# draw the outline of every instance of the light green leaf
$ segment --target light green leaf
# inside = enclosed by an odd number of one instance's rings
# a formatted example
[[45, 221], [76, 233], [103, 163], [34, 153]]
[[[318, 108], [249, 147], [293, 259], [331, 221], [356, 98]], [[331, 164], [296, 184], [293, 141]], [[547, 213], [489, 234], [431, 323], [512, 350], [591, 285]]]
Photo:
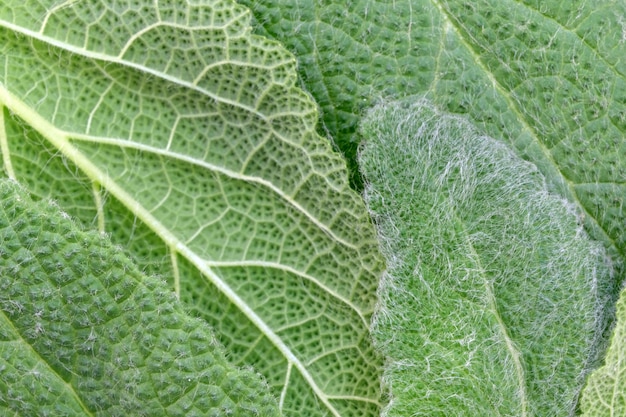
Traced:
[[206, 324], [187, 315], [164, 282], [145, 275], [105, 236], [81, 230], [66, 214], [45, 202], [34, 203], [13, 181], [2, 179], [0, 183], [0, 340], [0, 414], [28, 416], [262, 416], [279, 415], [277, 404], [257, 376], [248, 371], [238, 370], [228, 363]]
[[626, 44], [625, 40], [626, 2], [619, 0], [525, 0], [521, 1], [505, 0], [397, 0], [391, 1], [347, 0], [301, 1], [285, 0], [240, 0], [253, 10], [262, 31], [283, 42], [298, 58], [302, 82], [321, 106], [324, 128], [352, 162], [354, 182], [359, 182], [356, 167], [356, 148], [360, 140], [356, 129], [363, 111], [382, 97], [427, 96], [440, 108], [452, 113], [463, 114], [488, 135], [511, 144], [518, 155], [536, 164], [547, 179], [551, 188], [575, 203], [593, 237], [604, 242], [621, 265], [626, 256], [626, 142]]
[[604, 365], [590, 374], [581, 396], [580, 406], [582, 417], [601, 417], [608, 416], [615, 417], [626, 416], [626, 379], [624, 372], [626, 365], [625, 353], [626, 347], [626, 290], [623, 290], [617, 305], [617, 321], [612, 337], [611, 344], [607, 352]]
[[603, 248], [586, 237], [573, 206], [547, 191], [545, 181], [534, 165], [520, 159], [505, 144], [479, 134], [465, 119], [439, 113], [430, 103], [395, 102], [375, 107], [364, 120], [363, 133], [366, 140], [360, 159], [366, 181], [365, 198], [376, 222], [389, 267], [380, 289], [381, 307], [375, 318], [373, 336], [389, 360], [384, 378], [393, 395], [388, 416], [573, 416], [578, 395], [588, 369], [597, 362], [606, 312], [605, 286], [610, 273]]
[[375, 235], [360, 197], [349, 189], [344, 162], [316, 132], [317, 112], [312, 100], [295, 86], [295, 59], [278, 44], [250, 34], [248, 10], [228, 1], [173, 2], [12, 0], [0, 7], [0, 92], [0, 142], [4, 170], [40, 198], [53, 197], [63, 209], [86, 224], [107, 232], [115, 243], [124, 246], [147, 271], [173, 277], [169, 285], [193, 311], [214, 326], [217, 335], [237, 364], [250, 364], [265, 376], [286, 415], [375, 416], [379, 409], [379, 359], [369, 340], [368, 326], [375, 302], [375, 291], [382, 268]]

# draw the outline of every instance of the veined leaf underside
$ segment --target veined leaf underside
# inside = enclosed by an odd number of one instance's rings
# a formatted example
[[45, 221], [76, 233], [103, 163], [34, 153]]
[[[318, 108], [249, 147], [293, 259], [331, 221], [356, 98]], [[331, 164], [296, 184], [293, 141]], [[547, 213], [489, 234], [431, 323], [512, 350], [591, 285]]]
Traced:
[[0, 14], [0, 37], [7, 40], [2, 47], [0, 99], [5, 108], [2, 142], [4, 172], [27, 185], [33, 195], [56, 198], [62, 208], [88, 225], [96, 225], [129, 250], [146, 269], [164, 274], [185, 303], [212, 324], [237, 363], [254, 365], [273, 386], [284, 413], [329, 413], [333, 415], [376, 415], [379, 405], [377, 376], [379, 359], [369, 343], [368, 328], [377, 280], [382, 267], [371, 225], [359, 197], [347, 187], [344, 163], [315, 132], [317, 109], [306, 95], [295, 87], [295, 60], [277, 44], [249, 34], [247, 10], [226, 2], [188, 4], [69, 2], [56, 6], [35, 1], [10, 3]]

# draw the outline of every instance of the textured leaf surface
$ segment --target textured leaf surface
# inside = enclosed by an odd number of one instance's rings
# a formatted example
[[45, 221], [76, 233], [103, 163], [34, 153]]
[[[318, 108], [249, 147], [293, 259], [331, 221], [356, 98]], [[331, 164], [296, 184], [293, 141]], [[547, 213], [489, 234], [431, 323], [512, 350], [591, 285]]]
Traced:
[[65, 214], [45, 202], [34, 203], [14, 182], [0, 179], [0, 239], [2, 246], [0, 257], [0, 415], [49, 416], [201, 416], [216, 415], [260, 416], [279, 415], [277, 404], [257, 376], [248, 371], [238, 370], [228, 363], [206, 324], [187, 315], [164, 282], [145, 275], [107, 238], [94, 231], [84, 232]]
[[519, 155], [537, 164], [553, 188], [577, 204], [593, 237], [603, 241], [617, 255], [616, 262], [626, 255], [626, 142], [623, 135], [626, 130], [626, 49], [625, 39], [626, 2], [610, 0], [537, 1], [485, 0], [476, 1], [418, 0], [334, 0], [312, 1], [275, 0], [240, 0], [252, 9], [264, 32], [285, 43], [298, 58], [302, 82], [320, 104], [325, 128], [348, 157], [354, 160], [359, 139], [355, 132], [362, 112], [379, 98], [425, 95], [446, 111], [469, 116], [474, 124], [491, 136], [511, 143]]
[[295, 59], [278, 44], [250, 34], [249, 11], [228, 1], [169, 2], [16, 0], [3, 3], [0, 12], [0, 102], [4, 105], [0, 133], [4, 170], [38, 196], [54, 198], [70, 214], [109, 233], [113, 241], [127, 248], [146, 270], [173, 277], [170, 284], [184, 301], [211, 324], [237, 364], [251, 364], [268, 379], [286, 415], [377, 415], [379, 407], [379, 360], [369, 341], [368, 326], [382, 264], [367, 213], [359, 196], [350, 190], [343, 161], [316, 132], [317, 112], [312, 100], [296, 87]]
[[405, 102], [376, 107], [364, 120], [363, 134], [367, 141], [360, 157], [366, 182], [366, 200], [379, 227], [383, 253], [390, 264], [380, 290], [381, 306], [375, 317], [374, 335], [389, 360], [385, 380], [394, 396], [387, 414], [395, 416], [560, 416], [573, 415], [582, 382], [590, 366], [597, 361], [606, 306], [600, 287], [609, 273], [603, 249], [586, 236], [572, 207], [561, 198], [547, 192], [544, 178], [533, 165], [517, 157], [505, 144], [479, 134], [466, 120], [438, 113], [430, 104], [420, 101], [414, 104]]
[[626, 377], [625, 373], [626, 367], [626, 291], [623, 291], [617, 304], [617, 322], [612, 337], [611, 343], [606, 356], [604, 366], [591, 373], [581, 396], [581, 417], [601, 417], [608, 416], [615, 417], [626, 416]]

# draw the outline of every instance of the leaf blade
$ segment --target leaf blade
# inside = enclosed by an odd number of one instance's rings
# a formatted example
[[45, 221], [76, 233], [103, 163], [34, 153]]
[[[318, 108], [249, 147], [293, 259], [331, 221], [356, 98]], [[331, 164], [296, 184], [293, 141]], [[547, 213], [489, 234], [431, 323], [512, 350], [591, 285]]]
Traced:
[[[221, 332], [222, 340], [240, 363], [254, 363], [284, 400], [284, 409], [296, 414], [305, 409], [317, 414], [323, 408], [337, 415], [364, 407], [364, 414], [376, 414], [379, 392], [375, 377], [380, 359], [368, 343], [367, 322], [373, 309], [374, 290], [382, 265], [376, 253], [376, 241], [363, 204], [347, 186], [344, 163], [315, 132], [316, 106], [295, 86], [294, 59], [277, 45], [248, 34], [248, 12], [229, 3], [206, 3], [169, 15], [174, 9], [142, 10], [141, 29], [122, 27], [118, 41], [89, 45], [84, 31], [66, 31], [60, 21], [82, 22], [85, 28], [105, 28], [106, 21], [123, 15], [120, 10], [92, 11], [88, 1], [49, 10], [43, 30], [40, 20], [22, 24], [22, 38], [5, 47], [7, 75], [1, 82], [14, 100], [3, 98], [7, 107], [39, 133], [8, 144], [18, 178], [41, 196], [54, 195], [64, 207], [88, 224], [99, 223], [119, 242], [130, 247], [153, 268], [168, 262], [182, 298]], [[64, 178], [77, 185], [56, 184], [54, 193], [37, 184], [32, 172]], [[7, 116], [7, 124], [16, 139], [30, 136]], [[38, 148], [62, 153], [62, 160], [55, 162]], [[206, 56], [196, 55], [188, 45], [205, 45]], [[149, 54], [161, 45], [166, 52], [160, 58]], [[151, 18], [164, 20], [160, 26], [144, 21]], [[135, 232], [149, 239], [143, 246]], [[19, 76], [28, 67], [29, 80]], [[221, 309], [206, 300], [220, 300]], [[224, 319], [224, 310], [238, 319]], [[199, 21], [210, 14], [209, 24]], [[286, 325], [292, 318], [299, 326]]]
[[383, 378], [393, 393], [388, 415], [466, 414], [471, 415], [574, 415], [579, 391], [590, 368], [596, 364], [603, 348], [603, 328], [608, 308], [605, 286], [611, 271], [601, 247], [586, 237], [571, 206], [547, 191], [544, 176], [500, 142], [481, 135], [465, 120], [438, 112], [428, 101], [405, 101], [376, 106], [364, 120], [363, 133], [368, 139], [359, 158], [367, 181], [366, 200], [379, 227], [382, 249], [390, 266], [380, 290], [381, 305], [375, 317], [373, 334], [389, 361]]

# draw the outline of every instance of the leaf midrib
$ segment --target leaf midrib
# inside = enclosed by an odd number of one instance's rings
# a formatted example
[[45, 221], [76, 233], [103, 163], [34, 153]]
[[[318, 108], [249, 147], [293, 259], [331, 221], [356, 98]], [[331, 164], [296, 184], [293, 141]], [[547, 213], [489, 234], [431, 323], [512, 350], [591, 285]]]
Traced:
[[[296, 367], [318, 398], [335, 417], [341, 417], [339, 413], [329, 401], [332, 397], [325, 393], [317, 383], [306, 367], [276, 333], [247, 305], [243, 299], [208, 266], [205, 260], [194, 252], [153, 216], [137, 201], [132, 198], [122, 187], [98, 168], [84, 155], [70, 143], [70, 139], [66, 133], [50, 123], [0, 84], [0, 103], [4, 104], [8, 109], [21, 118], [55, 147], [69, 160], [73, 162], [83, 173], [95, 183], [104, 188], [160, 237], [163, 242], [173, 251], [182, 255], [201, 272], [204, 277], [228, 298], [230, 302], [240, 310], [278, 350], [289, 363]], [[361, 401], [372, 402], [370, 398], [358, 397]], [[285, 386], [290, 383], [286, 379]]]
[[[613, 249], [623, 257], [626, 257], [626, 255], [617, 245], [615, 239], [611, 237], [595, 216], [587, 210], [578, 197], [575, 188], [578, 184], [573, 182], [566, 177], [554, 159], [549, 149], [540, 141], [536, 131], [535, 131], [515, 104], [507, 90], [502, 86], [494, 75], [485, 65], [482, 61], [480, 56], [474, 49], [471, 43], [466, 40], [460, 27], [454, 23], [458, 21], [452, 17], [438, 0], [430, 0], [433, 4], [440, 12], [445, 22], [453, 29], [461, 43], [473, 58], [476, 64], [490, 80], [494, 88], [504, 99], [511, 112], [514, 114], [519, 122], [532, 138], [534, 142], [540, 149], [545, 158], [560, 175], [560, 181], [566, 185], [568, 197], [576, 202], [577, 207], [584, 213], [586, 219], [592, 219], [595, 230], [601, 232], [603, 239], [611, 245]], [[587, 43], [583, 42], [591, 50], [613, 70], [615, 74], [621, 76], [614, 67], [605, 61], [603, 57], [598, 54]], [[555, 23], [569, 33], [573, 33], [580, 39], [578, 35], [555, 21]]]
[[476, 271], [480, 276], [483, 282], [488, 302], [488, 309], [496, 320], [510, 357], [514, 365], [519, 391], [521, 410], [521, 417], [528, 417], [528, 397], [526, 387], [526, 381], [525, 372], [522, 364], [521, 353], [510, 336], [505, 323], [498, 311], [497, 303], [492, 284], [489, 280], [482, 264], [481, 257], [476, 250], [470, 238], [469, 233], [463, 221], [452, 204], [450, 209], [455, 220], [462, 230], [463, 240], [469, 251], [469, 258], [475, 263], [477, 267]]

